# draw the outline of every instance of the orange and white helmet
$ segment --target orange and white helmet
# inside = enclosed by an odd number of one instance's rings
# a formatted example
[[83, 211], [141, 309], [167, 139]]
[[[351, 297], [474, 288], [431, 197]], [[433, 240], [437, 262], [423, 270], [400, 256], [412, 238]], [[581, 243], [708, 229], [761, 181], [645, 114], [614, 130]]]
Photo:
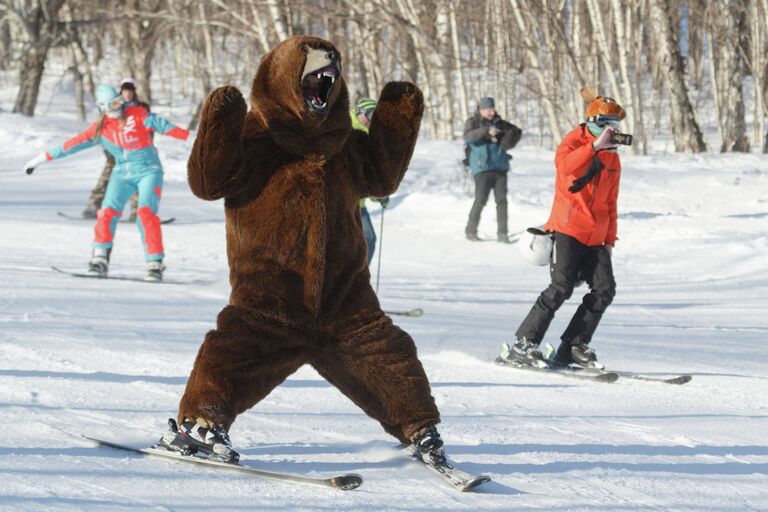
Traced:
[[612, 120], [619, 121], [623, 120], [626, 114], [622, 106], [616, 102], [613, 98], [605, 96], [598, 96], [591, 87], [583, 87], [580, 92], [582, 97], [588, 104], [585, 113], [586, 122], [598, 122], [606, 120]]

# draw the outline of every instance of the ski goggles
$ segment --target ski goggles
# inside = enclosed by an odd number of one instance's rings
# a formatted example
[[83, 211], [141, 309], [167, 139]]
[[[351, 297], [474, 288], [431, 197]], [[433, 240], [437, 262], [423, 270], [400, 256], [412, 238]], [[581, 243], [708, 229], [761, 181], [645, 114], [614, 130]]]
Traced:
[[122, 97], [123, 96], [119, 96], [107, 102], [99, 104], [99, 107], [104, 111], [112, 111], [119, 110], [123, 105], [125, 101]]
[[619, 116], [605, 115], [597, 115], [593, 122], [600, 127], [605, 127], [618, 128], [620, 124]]

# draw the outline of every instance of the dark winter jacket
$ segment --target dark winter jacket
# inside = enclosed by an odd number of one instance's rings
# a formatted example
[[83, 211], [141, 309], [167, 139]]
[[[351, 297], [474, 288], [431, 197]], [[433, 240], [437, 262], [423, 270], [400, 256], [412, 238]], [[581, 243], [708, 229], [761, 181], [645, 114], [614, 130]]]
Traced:
[[[507, 172], [510, 168], [509, 162], [511, 158], [506, 152], [514, 147], [521, 138], [522, 132], [518, 127], [501, 119], [498, 114], [491, 120], [483, 118], [479, 112], [465, 122], [464, 140], [468, 149], [468, 163], [474, 175], [488, 171], [500, 171]], [[489, 129], [495, 125], [499, 133], [492, 138], [489, 134]]]

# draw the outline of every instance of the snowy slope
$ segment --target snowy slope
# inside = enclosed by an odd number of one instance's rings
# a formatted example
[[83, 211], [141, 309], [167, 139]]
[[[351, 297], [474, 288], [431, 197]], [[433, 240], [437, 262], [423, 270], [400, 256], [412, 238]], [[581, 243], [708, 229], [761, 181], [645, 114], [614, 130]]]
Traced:
[[[98, 449], [78, 437], [79, 432], [143, 446], [156, 440], [174, 414], [197, 349], [228, 297], [222, 202], [206, 203], [191, 196], [185, 181], [185, 161], [192, 143], [159, 137], [157, 141], [167, 173], [161, 215], [178, 219], [164, 228], [169, 279], [203, 281], [209, 284], [175, 285], [79, 280], [49, 271], [50, 264], [81, 271], [87, 262], [92, 223], [64, 220], [56, 212], [79, 213], [104, 161], [96, 148], [40, 167], [32, 176], [23, 175], [22, 163], [85, 126], [67, 112], [31, 119], [0, 113], [0, 140], [6, 141], [0, 159], [0, 410], [5, 427], [0, 445], [0, 510], [768, 510], [768, 314], [767, 159], [762, 155], [681, 155], [625, 156], [620, 201], [619, 243], [614, 254], [618, 293], [595, 338], [594, 347], [608, 366], [662, 375], [692, 373], [694, 381], [682, 387], [622, 380], [614, 384], [594, 384], [497, 367], [491, 363], [503, 341], [508, 341], [547, 280], [547, 269], [526, 265], [512, 246], [464, 241], [462, 232], [471, 201], [462, 191], [459, 143], [421, 141], [403, 185], [385, 214], [380, 296], [385, 309], [424, 308], [424, 318], [396, 320], [415, 338], [444, 419], [440, 427], [451, 457], [470, 471], [488, 473], [495, 481], [474, 494], [457, 494], [394, 449], [394, 440], [312, 370], [305, 367], [234, 424], [231, 435], [245, 462], [276, 470], [315, 474], [355, 471], [366, 479], [359, 491], [344, 492], [283, 484]], [[510, 182], [510, 225], [514, 232], [545, 222], [552, 198], [553, 154], [524, 142], [515, 154]], [[120, 224], [112, 264], [113, 273], [139, 275], [143, 266], [136, 227]], [[548, 338], [554, 344], [577, 304], [580, 289], [553, 322]], [[480, 233], [491, 238], [496, 226], [491, 202], [484, 212]], [[380, 231], [381, 211], [372, 205], [374, 226]]]

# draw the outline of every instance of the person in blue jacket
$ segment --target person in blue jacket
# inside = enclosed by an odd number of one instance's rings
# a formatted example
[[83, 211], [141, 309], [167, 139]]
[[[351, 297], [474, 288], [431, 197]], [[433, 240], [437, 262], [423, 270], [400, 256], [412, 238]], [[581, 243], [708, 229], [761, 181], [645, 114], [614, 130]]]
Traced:
[[465, 124], [464, 135], [469, 165], [475, 182], [475, 197], [465, 230], [466, 238], [471, 241], [479, 241], [478, 230], [481, 213], [492, 189], [494, 192], [497, 214], [497, 236], [499, 242], [509, 243], [507, 207], [507, 174], [510, 168], [508, 150], [512, 149], [520, 139], [522, 132], [518, 127], [501, 119], [496, 110], [493, 98], [485, 97], [479, 101], [477, 111], [474, 116], [468, 119]]
[[158, 281], [162, 279], [164, 253], [160, 223], [157, 213], [162, 193], [163, 179], [163, 169], [152, 138], [153, 131], [186, 141], [189, 132], [150, 112], [140, 104], [126, 106], [124, 98], [111, 86], [102, 84], [97, 87], [96, 98], [102, 115], [84, 131], [52, 149], [37, 156], [25, 164], [25, 172], [30, 175], [37, 166], [47, 161], [65, 157], [99, 144], [114, 157], [116, 163], [108, 184], [102, 207], [98, 210], [92, 254], [87, 273], [97, 277], [107, 277], [109, 259], [118, 222], [125, 204], [134, 193], [138, 192], [137, 225], [141, 234], [147, 265], [145, 280]]

